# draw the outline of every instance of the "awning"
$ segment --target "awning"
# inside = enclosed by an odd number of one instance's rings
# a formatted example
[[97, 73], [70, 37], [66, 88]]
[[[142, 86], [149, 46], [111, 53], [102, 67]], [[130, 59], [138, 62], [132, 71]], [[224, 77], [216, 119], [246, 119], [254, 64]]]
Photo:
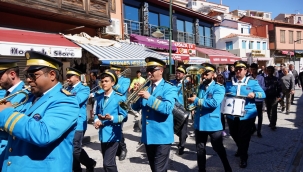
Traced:
[[[135, 66], [144, 66], [146, 65], [145, 60], [146, 57], [154, 57], [160, 59], [164, 61], [168, 64], [168, 60], [169, 60], [168, 56], [161, 54], [157, 53], [157, 52], [147, 48], [145, 46], [135, 43], [119, 43], [122, 45], [119, 47], [114, 46], [102, 47], [94, 45], [76, 43], [80, 46], [92, 54], [99, 58], [99, 59], [102, 63], [102, 65], [110, 65]], [[173, 65], [173, 60], [172, 63]]]
[[58, 34], [54, 34], [28, 31], [20, 30], [5, 28], [0, 28], [0, 56], [24, 56], [24, 53], [29, 50], [39, 51], [53, 57], [76, 58], [82, 58], [82, 49], [74, 43], [68, 40], [63, 36]]
[[288, 55], [292, 55], [293, 57], [294, 53], [293, 51], [289, 51], [283, 50], [285, 51], [281, 51], [281, 54]]
[[[143, 44], [147, 47], [154, 49], [167, 50], [169, 50], [169, 41], [164, 40], [162, 39], [158, 39], [150, 37], [143, 36], [134, 34], [131, 34], [130, 37], [130, 41], [138, 43]], [[177, 50], [176, 46], [172, 43], [171, 45], [172, 47], [172, 51], [177, 51]]]
[[185, 61], [184, 60], [184, 64], [199, 64], [206, 63], [210, 63], [210, 59], [206, 58], [196, 57], [189, 57], [189, 60]]
[[241, 60], [241, 58], [236, 56], [233, 54], [225, 50], [221, 50], [208, 48], [204, 48], [196, 47], [196, 50], [201, 53], [207, 55], [209, 58], [211, 63], [214, 64], [233, 64], [235, 61], [240, 60]]

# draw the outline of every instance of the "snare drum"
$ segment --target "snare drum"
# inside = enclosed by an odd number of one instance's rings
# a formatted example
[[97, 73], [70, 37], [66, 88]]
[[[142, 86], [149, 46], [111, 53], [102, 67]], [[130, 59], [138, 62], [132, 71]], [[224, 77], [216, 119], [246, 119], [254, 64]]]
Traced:
[[244, 98], [230, 97], [225, 97], [223, 101], [222, 100], [221, 109], [221, 113], [226, 115], [230, 115], [242, 117], [245, 115], [245, 109], [244, 111], [245, 104], [245, 100]]

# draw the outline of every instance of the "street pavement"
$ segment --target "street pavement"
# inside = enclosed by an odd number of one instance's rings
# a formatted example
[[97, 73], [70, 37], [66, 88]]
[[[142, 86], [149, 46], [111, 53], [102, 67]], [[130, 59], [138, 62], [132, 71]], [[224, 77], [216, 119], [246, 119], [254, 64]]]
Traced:
[[[295, 105], [291, 105], [289, 116], [281, 112], [279, 107], [278, 112], [277, 131], [272, 131], [268, 126], [269, 123], [266, 112], [263, 113], [263, 119], [262, 132], [263, 138], [258, 138], [255, 133], [251, 139], [249, 150], [248, 166], [244, 169], [239, 168], [240, 159], [234, 155], [237, 149], [233, 140], [229, 135], [224, 138], [224, 145], [233, 171], [254, 172], [289, 172], [287, 171], [298, 172], [303, 171], [303, 113], [303, 98], [301, 89], [297, 88], [295, 95]], [[128, 120], [124, 125], [124, 132], [128, 151], [127, 158], [123, 161], [119, 161], [117, 156], [117, 165], [120, 172], [146, 172], [151, 171], [148, 162], [147, 158], [145, 153], [136, 151], [141, 134], [133, 131], [134, 120], [134, 116], [129, 116]], [[196, 159], [195, 144], [194, 137], [188, 137], [185, 152], [185, 154], [181, 156], [177, 155], [176, 152], [178, 141], [178, 137], [175, 136], [175, 143], [172, 145], [170, 154], [169, 171], [187, 172], [192, 171], [198, 171]], [[90, 123], [84, 140], [85, 144], [84, 148], [91, 158], [95, 159], [97, 162], [95, 172], [105, 171], [102, 168], [102, 156], [100, 152], [100, 143], [98, 140], [97, 131]], [[206, 161], [207, 171], [218, 172], [224, 171], [222, 164], [218, 156], [213, 150], [209, 141], [207, 144], [207, 163]], [[188, 134], [193, 133], [192, 125], [192, 121], [190, 120], [188, 128], [189, 128]], [[228, 125], [227, 126], [226, 131], [228, 134]]]

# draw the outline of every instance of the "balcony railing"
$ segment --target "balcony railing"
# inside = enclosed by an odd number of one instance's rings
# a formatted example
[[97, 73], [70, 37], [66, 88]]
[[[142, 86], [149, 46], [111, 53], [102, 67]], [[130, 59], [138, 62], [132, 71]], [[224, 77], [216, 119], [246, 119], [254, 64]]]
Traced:
[[[125, 33], [130, 34], [128, 35], [132, 34], [143, 35], [142, 31], [142, 27], [143, 23], [142, 22], [134, 21], [129, 20], [125, 19], [124, 22], [126, 24]], [[177, 31], [177, 41], [180, 42], [190, 43], [195, 44], [195, 34], [191, 33]], [[167, 28], [161, 27], [154, 25], [149, 25], [149, 36], [159, 28], [160, 30], [164, 35], [165, 36], [158, 39], [161, 39], [168, 40], [169, 38], [169, 29]], [[202, 45], [208, 47], [213, 47], [214, 45], [214, 38], [210, 37], [200, 36], [199, 39], [199, 45]]]

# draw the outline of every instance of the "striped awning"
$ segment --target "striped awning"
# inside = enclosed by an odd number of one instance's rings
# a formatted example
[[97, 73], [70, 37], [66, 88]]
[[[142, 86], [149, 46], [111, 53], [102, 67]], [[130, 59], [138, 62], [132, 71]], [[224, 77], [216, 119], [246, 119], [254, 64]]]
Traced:
[[161, 54], [153, 50], [146, 48], [144, 45], [136, 43], [130, 42], [132, 43], [120, 43], [121, 45], [120, 47], [116, 46], [108, 46], [104, 47], [93, 45], [76, 43], [80, 46], [92, 54], [99, 58], [99, 59], [102, 63], [102, 65], [107, 65], [114, 64], [112, 65], [134, 66], [141, 66], [145, 65], [145, 58], [148, 57], [154, 57], [160, 59], [164, 61], [168, 64], [168, 59], [170, 58], [166, 55]]

